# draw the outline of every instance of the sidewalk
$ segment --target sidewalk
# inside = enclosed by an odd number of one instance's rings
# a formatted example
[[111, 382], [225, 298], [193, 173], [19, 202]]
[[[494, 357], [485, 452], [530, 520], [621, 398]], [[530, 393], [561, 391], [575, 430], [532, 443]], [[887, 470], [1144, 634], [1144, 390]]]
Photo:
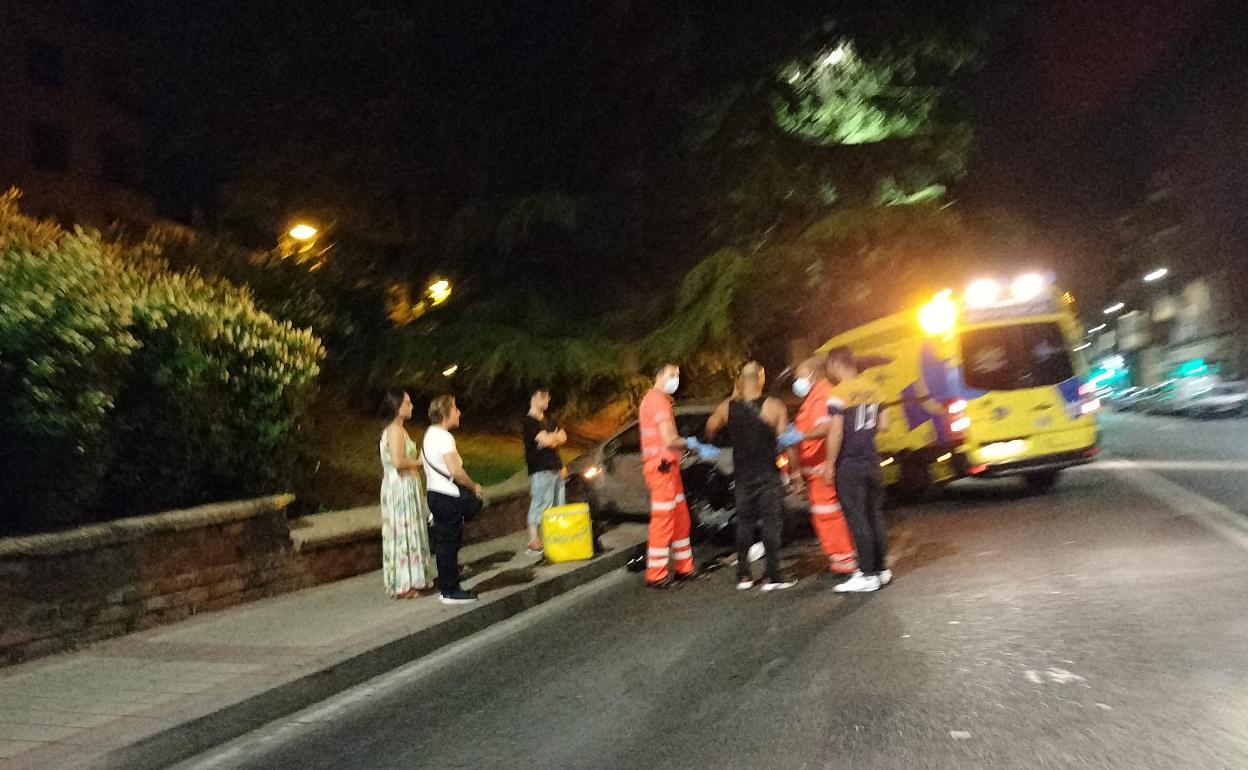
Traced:
[[110, 767], [135, 770], [172, 764], [431, 652], [624, 565], [645, 544], [646, 530], [643, 524], [622, 524], [602, 535], [605, 554], [587, 562], [538, 566], [535, 557], [524, 555], [525, 533], [517, 533], [464, 548], [460, 556], [468, 571], [464, 584], [482, 596], [476, 605], [446, 607], [433, 596], [394, 601], [384, 596], [379, 571], [94, 644], [82, 650], [0, 670], [0, 769]]

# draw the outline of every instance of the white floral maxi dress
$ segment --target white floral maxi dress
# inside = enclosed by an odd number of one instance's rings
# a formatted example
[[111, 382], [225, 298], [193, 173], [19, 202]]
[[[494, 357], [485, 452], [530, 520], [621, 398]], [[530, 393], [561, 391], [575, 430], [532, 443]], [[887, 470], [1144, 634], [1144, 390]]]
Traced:
[[[427, 522], [428, 514], [423, 492], [416, 474], [400, 474], [391, 460], [384, 432], [380, 444], [380, 453], [383, 470], [383, 478], [380, 493], [380, 504], [382, 521], [383, 579], [387, 593], [393, 597], [415, 589], [422, 589], [432, 584], [433, 571]], [[405, 451], [409, 457], [414, 456], [415, 443], [405, 435]]]

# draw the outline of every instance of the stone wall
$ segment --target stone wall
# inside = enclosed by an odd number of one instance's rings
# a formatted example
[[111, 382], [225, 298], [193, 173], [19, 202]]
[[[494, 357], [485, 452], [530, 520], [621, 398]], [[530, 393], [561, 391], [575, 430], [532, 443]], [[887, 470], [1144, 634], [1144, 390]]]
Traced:
[[[376, 507], [321, 514], [288, 521], [285, 510], [293, 498], [277, 496], [131, 518], [55, 533], [0, 539], [0, 664], [16, 662], [271, 595], [330, 582], [380, 569], [380, 514]], [[523, 529], [528, 502], [527, 487], [512, 482], [486, 491], [491, 504], [466, 529], [467, 542], [479, 542]]]
[[70, 646], [186, 618], [195, 613], [222, 608], [271, 594], [292, 549], [284, 510], [293, 498], [278, 496], [132, 518], [60, 532], [0, 540], [0, 662], [11, 662], [58, 651]]

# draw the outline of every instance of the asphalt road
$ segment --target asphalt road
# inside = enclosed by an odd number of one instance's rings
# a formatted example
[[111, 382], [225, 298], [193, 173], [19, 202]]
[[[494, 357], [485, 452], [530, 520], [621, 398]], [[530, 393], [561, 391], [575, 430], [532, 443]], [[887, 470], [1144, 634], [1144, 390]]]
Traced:
[[1136, 467], [1155, 472], [1248, 517], [1248, 418], [1200, 420], [1180, 417], [1108, 412], [1102, 416], [1104, 450], [1113, 456], [1108, 459], [1111, 466], [1116, 458], [1126, 460]]
[[[1248, 768], [1248, 551], [1143, 483], [1153, 471], [1116, 460], [1071, 473], [1050, 497], [1027, 497], [1011, 482], [972, 482], [954, 486], [940, 501], [893, 513], [896, 583], [875, 595], [835, 596], [809, 543], [790, 548], [789, 567], [804, 577], [795, 589], [782, 593], [736, 592], [730, 568], [670, 594], [645, 591], [635, 575], [620, 572], [493, 632], [373, 684], [369, 689], [254, 733], [185, 767], [288, 768], [922, 768]], [[1232, 426], [1166, 429], [1157, 419], [1110, 417], [1105, 446], [1146, 467], [1155, 453], [1172, 461], [1223, 462], [1231, 447], [1210, 447], [1209, 435], [1241, 442]], [[1173, 468], [1161, 472], [1244, 505], [1243, 482]]]

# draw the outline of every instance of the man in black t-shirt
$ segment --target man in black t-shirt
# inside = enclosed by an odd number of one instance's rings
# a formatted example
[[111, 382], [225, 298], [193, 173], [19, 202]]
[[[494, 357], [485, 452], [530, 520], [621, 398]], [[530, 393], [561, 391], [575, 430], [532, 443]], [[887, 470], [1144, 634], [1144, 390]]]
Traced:
[[529, 553], [538, 554], [543, 550], [540, 533], [542, 513], [548, 508], [564, 504], [565, 496], [564, 492], [563, 463], [556, 448], [567, 442], [567, 435], [547, 413], [550, 402], [550, 394], [547, 388], [542, 387], [535, 390], [531, 395], [529, 411], [523, 421], [523, 435], [527, 469], [530, 480], [531, 501], [528, 517], [530, 540], [528, 547]]

